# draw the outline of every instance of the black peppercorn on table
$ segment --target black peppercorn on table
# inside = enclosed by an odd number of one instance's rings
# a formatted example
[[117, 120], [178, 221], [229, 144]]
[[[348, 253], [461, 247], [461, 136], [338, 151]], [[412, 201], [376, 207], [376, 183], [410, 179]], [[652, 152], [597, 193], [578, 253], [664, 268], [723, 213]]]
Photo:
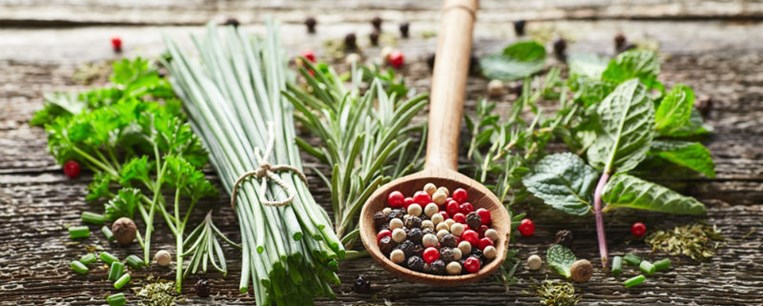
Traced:
[[[395, 44], [406, 56], [405, 73], [408, 85], [419, 91], [428, 91], [431, 74], [426, 60], [435, 49], [440, 1], [389, 1], [383, 5], [373, 1], [236, 1], [199, 1], [191, 10], [185, 1], [132, 1], [128, 4], [114, 1], [20, 1], [0, 0], [0, 181], [0, 305], [80, 304], [103, 304], [105, 296], [113, 291], [106, 279], [107, 268], [94, 268], [86, 277], [71, 272], [69, 262], [83, 254], [85, 246], [107, 244], [98, 234], [83, 244], [71, 242], [64, 227], [79, 223], [80, 213], [88, 208], [83, 196], [92, 177], [87, 173], [69, 180], [47, 152], [44, 130], [28, 126], [33, 113], [42, 107], [44, 92], [73, 91], [107, 82], [102, 63], [123, 56], [157, 56], [163, 49], [162, 34], [186, 40], [188, 32], [201, 32], [206, 21], [224, 22], [233, 16], [244, 30], [263, 33], [262, 21], [267, 14], [282, 22], [282, 40], [293, 56], [305, 49], [314, 49], [318, 58], [327, 58], [324, 40], [342, 41], [349, 32], [356, 32], [356, 42], [364, 56], [377, 57], [381, 47], [372, 47], [367, 39], [375, 29], [370, 22], [376, 15], [382, 17], [380, 46]], [[591, 282], [575, 285], [585, 304], [650, 305], [668, 304], [717, 305], [757, 305], [763, 301], [763, 179], [763, 6], [755, 3], [688, 0], [637, 2], [619, 1], [609, 5], [593, 0], [532, 2], [514, 0], [506, 1], [483, 1], [475, 32], [475, 55], [494, 52], [515, 39], [512, 21], [526, 18], [525, 32], [546, 40], [548, 51], [553, 50], [554, 32], [567, 38], [567, 52], [613, 53], [615, 35], [622, 31], [630, 41], [659, 47], [665, 55], [662, 76], [667, 84], [684, 83], [693, 87], [699, 100], [706, 106], [705, 121], [715, 129], [707, 143], [717, 164], [717, 178], [660, 181], [707, 204], [709, 224], [716, 224], [726, 238], [714, 259], [698, 264], [687, 258], [674, 258], [672, 271], [653, 277], [637, 288], [625, 289], [620, 282], [596, 268]], [[534, 288], [547, 274], [519, 268], [516, 283], [507, 288], [492, 279], [457, 288], [438, 288], [403, 282], [384, 271], [367, 258], [343, 262], [336, 300], [318, 300], [317, 304], [473, 305], [538, 304]], [[579, 258], [598, 258], [593, 219], [567, 219], [550, 213], [534, 217], [537, 230], [532, 238], [520, 238], [511, 242], [522, 260], [533, 254], [543, 255], [559, 230], [568, 229], [574, 233], [573, 249]], [[185, 282], [183, 304], [253, 304], [253, 299], [238, 292], [240, 253], [229, 251], [230, 274], [225, 278], [216, 274], [208, 274], [210, 297], [201, 298], [194, 294], [195, 275]], [[644, 220], [652, 230], [687, 223], [692, 219], [655, 215], [607, 215], [609, 245], [612, 252], [647, 251], [647, 245], [630, 239], [630, 223]], [[202, 204], [219, 207], [216, 224], [235, 240], [239, 240], [237, 221], [223, 196]], [[468, 79], [467, 114], [471, 114], [476, 100], [486, 95], [487, 80], [475, 76]], [[329, 207], [329, 194], [315, 173], [309, 173], [310, 185], [318, 202]], [[134, 275], [133, 288], [149, 275], [172, 279], [171, 271], [155, 267]], [[167, 230], [160, 227], [156, 237], [156, 250], [174, 243]], [[499, 112], [505, 112], [517, 95], [510, 92], [497, 98]], [[352, 288], [360, 274], [370, 283], [370, 293], [356, 293]], [[109, 249], [120, 258], [138, 252], [137, 243], [125, 248]], [[91, 78], [72, 77], [85, 63], [92, 66]], [[110, 37], [121, 36], [123, 53], [113, 54]], [[305, 19], [315, 17], [315, 34], [307, 34]], [[409, 39], [400, 38], [400, 24], [408, 22]], [[324, 168], [305, 156], [308, 166]], [[126, 291], [128, 301], [136, 301], [131, 290]], [[341, 61], [337, 61], [340, 71], [347, 68]], [[559, 278], [549, 271], [548, 278]]]

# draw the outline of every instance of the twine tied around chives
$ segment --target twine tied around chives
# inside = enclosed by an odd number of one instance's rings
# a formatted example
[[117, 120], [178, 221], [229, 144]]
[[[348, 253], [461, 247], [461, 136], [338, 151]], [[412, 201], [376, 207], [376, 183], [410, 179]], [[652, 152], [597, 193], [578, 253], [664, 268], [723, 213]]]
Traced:
[[269, 140], [265, 155], [261, 155], [259, 148], [255, 148], [254, 153], [255, 157], [259, 160], [259, 166], [256, 170], [249, 171], [239, 176], [234, 184], [231, 196], [231, 206], [235, 209], [236, 202], [239, 185], [251, 177], [255, 177], [261, 180], [261, 193], [264, 198], [267, 191], [268, 181], [272, 181], [282, 189], [288, 195], [285, 199], [273, 201], [267, 200], [261, 202], [262, 205], [274, 207], [282, 207], [291, 204], [295, 197], [295, 191], [275, 174], [282, 172], [290, 172], [298, 175], [301, 180], [307, 184], [307, 179], [303, 172], [299, 169], [290, 165], [283, 164], [279, 165], [273, 165], [267, 161], [270, 154], [273, 150], [275, 142], [275, 137], [272, 123], [269, 123]]

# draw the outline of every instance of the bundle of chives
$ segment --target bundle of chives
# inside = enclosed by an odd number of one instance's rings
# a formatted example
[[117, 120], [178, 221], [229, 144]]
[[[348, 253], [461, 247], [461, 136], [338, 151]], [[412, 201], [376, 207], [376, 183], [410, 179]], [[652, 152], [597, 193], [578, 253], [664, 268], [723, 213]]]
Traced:
[[[259, 168], [262, 161], [255, 154], [255, 148], [273, 165], [289, 165], [301, 171], [302, 165], [295, 141], [292, 106], [280, 95], [286, 84], [286, 61], [277, 39], [277, 27], [271, 24], [267, 36], [262, 40], [247, 36], [232, 27], [225, 28], [223, 36], [211, 23], [204, 38], [192, 37], [201, 60], [194, 60], [172, 41], [167, 41], [169, 56], [164, 62], [171, 74], [174, 87], [183, 101], [196, 133], [200, 135], [211, 155], [211, 161], [227, 191], [232, 192], [236, 181], [242, 174]], [[282, 188], [275, 184], [268, 184], [265, 193], [259, 187], [259, 179], [252, 178], [239, 185], [235, 208], [239, 221], [242, 240], [242, 276], [239, 290], [247, 293], [251, 279], [257, 304], [311, 304], [316, 296], [334, 296], [329, 285], [340, 282], [335, 273], [338, 260], [344, 256], [344, 249], [334, 232], [328, 215], [315, 201], [299, 175], [291, 172], [274, 173], [290, 188]], [[291, 195], [295, 196], [289, 205], [278, 207], [262, 205], [264, 202], [284, 199]]]

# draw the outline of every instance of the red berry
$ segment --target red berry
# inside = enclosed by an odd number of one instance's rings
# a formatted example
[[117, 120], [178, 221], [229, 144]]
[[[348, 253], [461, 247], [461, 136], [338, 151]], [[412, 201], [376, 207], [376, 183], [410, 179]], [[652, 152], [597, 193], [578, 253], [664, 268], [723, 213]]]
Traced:
[[457, 201], [451, 201], [447, 203], [445, 210], [449, 215], [454, 215], [460, 212], [460, 207]]
[[405, 196], [399, 191], [392, 191], [388, 196], [387, 203], [393, 208], [402, 208], [403, 206]]
[[413, 198], [414, 202], [422, 206], [423, 207], [427, 204], [431, 202], [432, 202], [431, 196], [427, 193], [422, 191], [418, 191], [414, 194]]
[[479, 240], [479, 234], [475, 231], [470, 229], [464, 231], [461, 236], [461, 239], [466, 241], [470, 243], [473, 246], [478, 246]]
[[474, 208], [472, 204], [468, 202], [466, 202], [460, 205], [460, 212], [465, 215], [469, 214], [470, 212], [474, 211]]
[[494, 245], [493, 241], [489, 238], [485, 237], [485, 238], [480, 239], [478, 243], [478, 247], [480, 250], [484, 250], [485, 247]]
[[480, 237], [484, 237], [484, 233], [489, 229], [489, 227], [485, 225], [481, 225], [477, 230], [477, 231], [480, 236]]
[[642, 237], [644, 236], [646, 232], [646, 228], [645, 224], [640, 222], [637, 222], [632, 225], [631, 230], [632, 235], [638, 238]]
[[450, 218], [450, 215], [445, 211], [439, 211], [438, 213], [442, 215], [443, 216], [443, 220], [446, 220]]
[[526, 218], [522, 220], [518, 228], [519, 231], [522, 235], [527, 237], [532, 236], [535, 230], [535, 226], [533, 221], [528, 218]]
[[121, 52], [122, 50], [122, 41], [120, 37], [112, 37], [111, 40], [112, 47], [115, 53], [116, 52]]
[[377, 243], [379, 243], [382, 238], [386, 236], [391, 236], [392, 234], [391, 230], [385, 229], [380, 231], [379, 232], [377, 235]]
[[410, 205], [415, 203], [412, 197], [405, 197], [404, 201], [403, 202], [403, 206], [406, 210]]
[[404, 56], [402, 52], [398, 51], [393, 51], [395, 52], [390, 53], [387, 60], [390, 65], [395, 68], [399, 68], [403, 66], [404, 62]]
[[480, 217], [482, 224], [490, 224], [491, 222], [491, 214], [489, 210], [482, 208], [476, 210], [477, 215]]
[[456, 201], [460, 203], [463, 203], [467, 201], [468, 195], [467, 191], [461, 188], [458, 188], [453, 191], [452, 198]]
[[72, 160], [65, 162], [63, 169], [64, 173], [70, 178], [75, 178], [79, 175], [80, 171], [80, 167], [79, 163], [73, 160]]
[[466, 222], [466, 216], [461, 213], [457, 213], [453, 216], [453, 220], [458, 223], [465, 224]]
[[437, 249], [433, 247], [428, 247], [430, 248], [425, 249], [422, 256], [425, 262], [427, 263], [431, 263], [440, 258], [440, 254], [438, 250]]
[[312, 62], [316, 62], [316, 57], [313, 51], [311, 50], [304, 50], [301, 55], [308, 60]]
[[470, 273], [475, 273], [479, 271], [480, 269], [480, 263], [478, 259], [475, 257], [471, 256], [465, 260], [464, 265], [465, 270]]

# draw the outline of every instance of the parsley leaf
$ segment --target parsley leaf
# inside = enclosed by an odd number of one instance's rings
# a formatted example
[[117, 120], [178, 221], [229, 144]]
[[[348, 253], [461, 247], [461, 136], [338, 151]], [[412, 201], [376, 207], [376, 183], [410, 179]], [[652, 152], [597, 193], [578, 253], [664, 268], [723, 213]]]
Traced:
[[105, 203], [105, 213], [104, 215], [107, 220], [113, 221], [121, 217], [133, 218], [135, 211], [140, 201], [140, 190], [133, 188], [123, 188], [118, 191], [118, 194], [109, 201]]

